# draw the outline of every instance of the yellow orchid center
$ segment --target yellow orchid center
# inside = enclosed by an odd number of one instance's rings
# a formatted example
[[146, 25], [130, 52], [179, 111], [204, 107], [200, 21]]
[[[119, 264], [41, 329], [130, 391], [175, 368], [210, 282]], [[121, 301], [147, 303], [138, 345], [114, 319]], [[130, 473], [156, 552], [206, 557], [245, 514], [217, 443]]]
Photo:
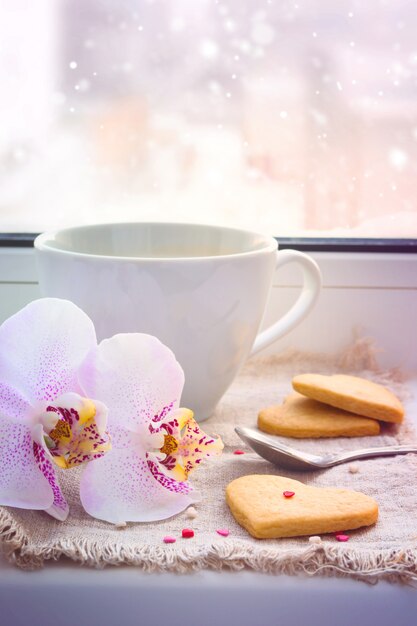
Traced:
[[49, 436], [55, 443], [55, 445], [59, 445], [60, 441], [67, 440], [71, 440], [71, 429], [69, 425], [66, 421], [59, 419], [56, 424], [53, 430], [49, 432]]
[[178, 442], [176, 438], [172, 435], [168, 434], [169, 435], [164, 435], [164, 443], [160, 450], [163, 453], [167, 455], [171, 454], [177, 450], [178, 448]]

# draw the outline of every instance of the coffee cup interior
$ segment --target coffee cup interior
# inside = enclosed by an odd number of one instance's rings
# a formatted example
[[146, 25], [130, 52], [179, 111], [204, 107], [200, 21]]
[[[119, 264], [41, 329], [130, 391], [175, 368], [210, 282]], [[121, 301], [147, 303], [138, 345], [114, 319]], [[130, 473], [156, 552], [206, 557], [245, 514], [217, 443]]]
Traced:
[[255, 253], [260, 251], [277, 249], [276, 241], [271, 237], [243, 230], [209, 225], [165, 223], [122, 223], [120, 224], [105, 224], [64, 229], [51, 233], [45, 233], [36, 239], [36, 246], [39, 250], [47, 248], [80, 255], [131, 258], [165, 259], [182, 258], [214, 257]]

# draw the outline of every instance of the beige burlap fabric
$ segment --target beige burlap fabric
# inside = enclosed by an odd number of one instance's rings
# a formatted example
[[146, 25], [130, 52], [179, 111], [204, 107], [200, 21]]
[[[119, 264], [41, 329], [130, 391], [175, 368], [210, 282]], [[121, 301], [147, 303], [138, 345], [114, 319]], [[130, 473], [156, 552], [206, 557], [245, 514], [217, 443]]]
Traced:
[[[206, 431], [222, 435], [226, 447], [223, 456], [210, 462], [195, 475], [194, 483], [203, 495], [203, 501], [196, 506], [198, 516], [191, 521], [185, 512], [165, 522], [129, 525], [123, 529], [98, 521], [85, 514], [79, 502], [77, 480], [73, 472], [64, 472], [64, 487], [71, 509], [68, 520], [63, 523], [57, 522], [44, 513], [0, 508], [0, 532], [4, 552], [19, 568], [37, 568], [47, 561], [65, 556], [89, 566], [131, 564], [147, 571], [172, 571], [182, 573], [208, 568], [252, 569], [257, 571], [349, 576], [370, 581], [383, 578], [410, 582], [417, 579], [417, 456], [411, 455], [360, 461], [358, 474], [349, 473], [349, 465], [342, 465], [326, 471], [298, 474], [285, 471], [286, 475], [316, 486], [336, 486], [362, 491], [376, 499], [380, 507], [380, 519], [374, 527], [349, 533], [350, 541], [341, 545], [332, 535], [323, 536], [321, 544], [311, 544], [307, 538], [272, 540], [255, 540], [236, 524], [225, 503], [224, 491], [227, 484], [236, 477], [247, 474], [280, 474], [279, 470], [247, 449], [233, 432], [234, 424], [245, 424], [255, 426], [257, 413], [261, 407], [280, 402], [290, 390], [290, 380], [294, 374], [309, 371], [324, 372], [349, 371], [389, 385], [407, 403], [407, 386], [395, 372], [380, 372], [366, 342], [361, 341], [341, 358], [335, 359], [296, 353], [278, 357], [251, 360], [230, 389], [213, 418], [205, 423]], [[409, 414], [403, 426], [386, 426], [381, 436], [374, 438], [291, 441], [298, 446], [319, 453], [344, 449], [411, 442], [414, 438]], [[191, 526], [195, 532], [194, 539], [181, 539], [181, 529]], [[177, 536], [176, 544], [165, 545], [161, 539], [167, 534]], [[229, 537], [218, 536], [216, 529], [229, 528]], [[239, 457], [232, 453], [237, 446], [247, 452]]]

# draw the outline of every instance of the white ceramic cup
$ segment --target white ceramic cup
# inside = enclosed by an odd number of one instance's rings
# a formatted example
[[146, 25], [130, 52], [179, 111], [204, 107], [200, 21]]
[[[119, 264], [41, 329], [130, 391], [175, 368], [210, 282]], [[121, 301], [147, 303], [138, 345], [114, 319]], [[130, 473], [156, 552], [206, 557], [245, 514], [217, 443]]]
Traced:
[[[294, 328], [311, 310], [319, 294], [321, 278], [317, 264], [305, 254], [291, 250], [278, 251], [275, 238], [241, 230], [214, 226], [159, 223], [127, 223], [76, 227], [40, 235], [35, 241], [42, 295], [69, 299], [81, 307], [94, 322], [99, 340], [117, 333], [136, 332], [152, 334], [172, 349], [185, 372], [185, 386], [181, 404], [193, 410], [200, 421], [210, 416], [246, 358], [262, 349]], [[258, 334], [276, 268], [295, 261], [302, 267], [304, 284], [298, 300], [284, 316], [269, 328]]]

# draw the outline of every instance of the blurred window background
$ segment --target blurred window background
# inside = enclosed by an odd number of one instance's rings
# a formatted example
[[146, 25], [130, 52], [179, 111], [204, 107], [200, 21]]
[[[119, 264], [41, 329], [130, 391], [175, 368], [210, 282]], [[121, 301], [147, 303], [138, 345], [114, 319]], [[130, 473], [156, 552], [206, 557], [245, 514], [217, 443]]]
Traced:
[[1, 0], [0, 13], [0, 232], [31, 232], [84, 223], [133, 220], [180, 221], [225, 224], [263, 231], [279, 236], [382, 237], [417, 238], [417, 11], [414, 1], [397, 0]]

